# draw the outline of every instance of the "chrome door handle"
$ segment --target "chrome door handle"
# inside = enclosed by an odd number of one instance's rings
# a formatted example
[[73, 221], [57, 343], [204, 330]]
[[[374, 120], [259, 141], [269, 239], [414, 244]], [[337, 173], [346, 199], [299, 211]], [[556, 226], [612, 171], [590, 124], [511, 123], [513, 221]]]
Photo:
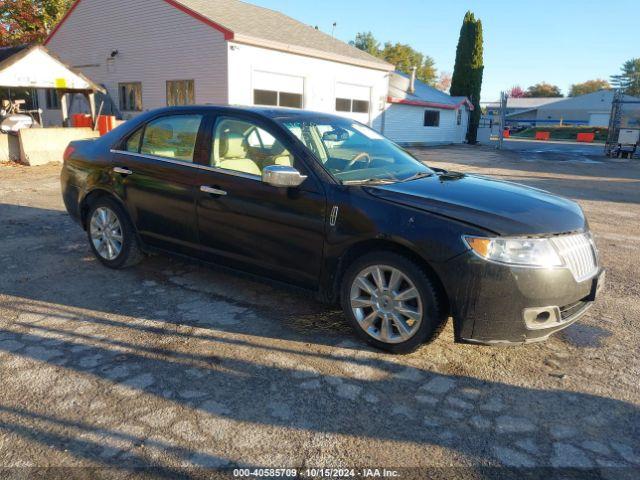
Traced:
[[200, 189], [203, 192], [213, 195], [222, 196], [226, 196], [228, 192], [207, 186], [201, 186]]
[[113, 170], [116, 173], [124, 175], [132, 175], [133, 173], [134, 172], [130, 170], [125, 168], [118, 167], [114, 167]]

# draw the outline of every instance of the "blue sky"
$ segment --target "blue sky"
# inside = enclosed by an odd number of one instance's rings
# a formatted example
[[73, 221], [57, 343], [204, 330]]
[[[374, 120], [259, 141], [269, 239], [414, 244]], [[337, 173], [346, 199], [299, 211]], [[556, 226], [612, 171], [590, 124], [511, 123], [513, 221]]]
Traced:
[[484, 22], [485, 71], [482, 96], [483, 101], [497, 99], [500, 91], [517, 84], [525, 88], [542, 80], [558, 85], [566, 95], [571, 84], [595, 78], [606, 78], [618, 72], [623, 62], [634, 57], [640, 57], [640, 33], [638, 21], [640, 17], [640, 2], [636, 0], [539, 0], [533, 1], [519, 0], [503, 1], [493, 0], [473, 1], [451, 0], [433, 2], [425, 0], [247, 0], [252, 3], [277, 10], [331, 34], [332, 22], [337, 22], [336, 37], [345, 41], [353, 39], [358, 31], [370, 31], [382, 42], [388, 41], [408, 43], [418, 50], [433, 57], [439, 70], [452, 72], [460, 26], [465, 12], [470, 9]]

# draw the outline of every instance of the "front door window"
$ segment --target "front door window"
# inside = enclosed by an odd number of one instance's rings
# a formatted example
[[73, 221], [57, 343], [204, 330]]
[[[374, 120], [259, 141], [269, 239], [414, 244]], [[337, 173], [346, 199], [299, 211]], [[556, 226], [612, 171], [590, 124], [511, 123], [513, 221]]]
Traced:
[[210, 165], [221, 169], [261, 177], [264, 167], [271, 165], [295, 166], [293, 157], [280, 141], [264, 129], [248, 121], [228, 118], [221, 118], [216, 122]]

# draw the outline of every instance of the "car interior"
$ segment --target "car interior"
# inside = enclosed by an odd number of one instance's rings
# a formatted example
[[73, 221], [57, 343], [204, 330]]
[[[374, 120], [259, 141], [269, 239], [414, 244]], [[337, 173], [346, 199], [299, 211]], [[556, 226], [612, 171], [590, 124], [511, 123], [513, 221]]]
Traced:
[[211, 165], [215, 167], [258, 176], [262, 176], [262, 171], [266, 166], [273, 165], [293, 166], [294, 162], [293, 157], [282, 144], [267, 132], [252, 124], [244, 121], [224, 119], [218, 122], [215, 132], [212, 153]]
[[407, 168], [410, 172], [412, 167], [402, 168], [397, 164], [393, 152], [379, 150], [372, 140], [352, 129], [343, 128], [333, 125], [326, 125], [301, 122], [297, 124], [287, 124], [287, 128], [303, 142], [320, 160], [323, 165], [337, 179], [343, 181], [349, 181], [380, 176], [388, 176], [389, 170], [396, 170], [398, 174], [406, 174]]

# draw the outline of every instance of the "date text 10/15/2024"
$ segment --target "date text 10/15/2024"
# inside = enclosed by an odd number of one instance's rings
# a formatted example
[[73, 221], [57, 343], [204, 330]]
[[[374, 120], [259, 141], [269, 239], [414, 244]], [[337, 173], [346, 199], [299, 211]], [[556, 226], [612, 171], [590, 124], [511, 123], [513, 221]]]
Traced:
[[267, 468], [263, 469], [233, 469], [233, 477], [238, 478], [255, 478], [266, 477], [270, 478], [277, 477], [289, 478], [293, 477], [308, 478], [335, 478], [339, 479], [348, 478], [398, 478], [401, 474], [396, 470], [372, 468], [354, 469], [345, 469], [317, 468], [295, 469], [284, 468], [280, 469], [274, 468]]

